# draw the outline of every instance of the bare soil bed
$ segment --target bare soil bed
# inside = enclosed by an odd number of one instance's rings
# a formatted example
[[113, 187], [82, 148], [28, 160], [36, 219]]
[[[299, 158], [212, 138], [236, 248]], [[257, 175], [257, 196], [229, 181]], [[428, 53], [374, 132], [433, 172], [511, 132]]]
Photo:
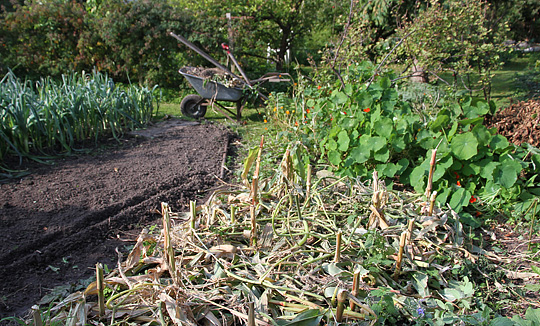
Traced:
[[72, 290], [79, 280], [91, 277], [96, 263], [101, 262], [114, 268], [116, 262], [115, 247], [124, 252], [143, 226], [159, 224], [159, 211], [161, 202], [167, 202], [176, 211], [185, 210], [190, 200], [201, 199], [218, 183], [229, 142], [229, 131], [219, 126], [174, 120], [168, 120], [153, 128], [125, 137], [120, 146], [114, 145], [90, 154], [69, 157], [56, 161], [52, 166], [26, 162], [23, 168], [32, 173], [22, 178], [9, 180], [0, 184], [0, 227], [2, 239], [0, 243], [0, 319], [7, 316], [22, 315], [54, 287], [64, 285]]

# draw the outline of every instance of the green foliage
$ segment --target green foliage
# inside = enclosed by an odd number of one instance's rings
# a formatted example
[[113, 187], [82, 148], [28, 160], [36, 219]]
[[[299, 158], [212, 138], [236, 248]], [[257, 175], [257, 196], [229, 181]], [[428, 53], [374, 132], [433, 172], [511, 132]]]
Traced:
[[16, 5], [14, 12], [3, 12], [0, 28], [2, 32], [0, 38], [0, 72], [6, 73], [9, 67], [19, 75], [37, 79], [42, 76], [59, 77], [72, 71], [90, 71], [95, 68], [108, 73], [121, 82], [137, 81], [141, 84], [145, 83], [170, 87], [178, 85], [181, 77], [177, 72], [183, 59], [178, 54], [176, 41], [167, 34], [171, 31], [185, 31], [189, 25], [189, 21], [181, 11], [175, 10], [164, 1], [137, 0], [133, 1], [108, 1], [101, 3], [95, 1], [84, 4], [75, 1], [54, 0], [42, 2], [30, 1], [22, 5]]
[[1, 16], [0, 27], [2, 31], [0, 38], [0, 54], [2, 58], [0, 62], [0, 73], [7, 73], [7, 68], [12, 67], [22, 74], [26, 74], [36, 79], [41, 75], [58, 75], [72, 70], [89, 69], [83, 63], [76, 59], [79, 53], [79, 38], [85, 27], [85, 19], [86, 13], [83, 5], [74, 1], [53, 0], [44, 2], [28, 2], [23, 5], [15, 5], [16, 11], [5, 13]]
[[141, 127], [151, 119], [155, 106], [152, 90], [132, 86], [124, 87], [116, 86], [112, 80], [105, 75], [95, 72], [91, 74], [75, 74], [64, 76], [61, 83], [56, 82], [50, 78], [42, 79], [34, 84], [30, 81], [22, 82], [11, 71], [0, 82], [0, 162], [5, 155], [14, 154], [24, 157], [33, 157], [37, 154], [49, 154], [53, 151], [71, 152], [83, 142], [98, 139], [98, 137], [111, 135], [116, 138], [126, 131]]
[[[93, 63], [101, 70], [107, 71], [115, 77], [126, 78], [132, 78], [140, 83], [159, 84], [163, 86], [177, 85], [181, 77], [178, 73], [179, 65], [177, 55], [177, 41], [167, 34], [172, 31], [179, 33], [185, 31], [186, 26], [189, 22], [186, 18], [163, 1], [154, 1], [141, 0], [137, 1], [108, 1], [99, 6], [94, 15], [99, 18], [92, 20], [93, 26], [92, 30], [82, 41], [89, 45], [84, 47], [91, 50], [87, 57], [92, 56]], [[95, 33], [100, 37], [96, 40]], [[112, 57], [110, 53], [116, 53]]]
[[[176, 0], [176, 6], [184, 8], [190, 8], [194, 16], [193, 27], [197, 32], [193, 36], [193, 40], [198, 43], [204, 44], [206, 49], [212, 51], [223, 42], [229, 43], [240, 62], [249, 70], [264, 69], [268, 70], [285, 68], [286, 58], [290, 54], [301, 59], [307, 60], [306, 49], [310, 50], [308, 55], [316, 55], [317, 51], [327, 44], [329, 36], [334, 36], [339, 27], [338, 16], [348, 9], [347, 4], [314, 0], [274, 1], [257, 0], [253, 1], [240, 0], [228, 1], [226, 6], [219, 0], [202, 1], [188, 0]], [[227, 12], [231, 15], [231, 19], [226, 19]]]
[[[393, 73], [385, 74], [372, 79], [375, 67], [367, 61], [349, 66], [347, 72], [342, 74], [345, 86], [338, 82], [324, 87], [304, 85], [298, 86], [304, 91], [290, 102], [282, 98], [285, 108], [267, 113], [267, 117], [276, 121], [286, 121], [306, 146], [341, 174], [369, 179], [373, 170], [377, 170], [381, 177], [412, 187], [419, 193], [423, 193], [427, 186], [432, 150], [437, 148], [436, 165], [433, 178], [433, 189], [439, 193], [437, 199], [440, 204], [448, 204], [459, 213], [465, 208], [475, 216], [463, 211], [463, 222], [474, 227], [479, 225], [478, 216], [488, 209], [483, 204], [491, 204], [492, 208], [513, 210], [517, 213], [524, 213], [536, 195], [534, 176], [540, 158], [534, 148], [517, 147], [509, 143], [507, 139], [482, 125], [484, 115], [495, 112], [494, 103], [465, 96], [456, 103], [450, 99], [440, 102], [438, 108], [430, 114], [419, 114], [411, 105], [400, 98], [397, 86], [392, 83]], [[294, 116], [281, 115], [284, 110]]]
[[[501, 65], [501, 56], [507, 50], [501, 45], [508, 31], [505, 22], [500, 23], [497, 29], [492, 29], [485, 13], [489, 5], [484, 1], [467, 0], [465, 1], [434, 1], [424, 10], [411, 20], [406, 21], [397, 33], [398, 37], [404, 39], [403, 44], [398, 48], [397, 53], [403, 60], [404, 65], [412, 68], [413, 73], [419, 70], [436, 74], [445, 71], [449, 71], [453, 73], [456, 85], [463, 83], [469, 89], [480, 89], [484, 91], [485, 98], [489, 99], [492, 78], [491, 71]], [[480, 78], [476, 80], [470, 76], [473, 72], [479, 74]]]

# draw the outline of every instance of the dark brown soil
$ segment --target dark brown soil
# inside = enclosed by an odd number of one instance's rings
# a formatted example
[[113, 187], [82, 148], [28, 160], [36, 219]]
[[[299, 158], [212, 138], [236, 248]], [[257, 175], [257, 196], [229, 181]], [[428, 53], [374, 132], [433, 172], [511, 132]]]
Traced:
[[32, 173], [24, 177], [0, 184], [0, 228], [1, 232], [0, 253], [0, 318], [13, 315], [22, 316], [34, 304], [54, 287], [61, 285], [76, 286], [78, 280], [92, 278], [94, 266], [98, 261], [114, 268], [117, 247], [123, 252], [131, 242], [122, 239], [135, 240], [141, 226], [159, 224], [161, 202], [168, 202], [173, 210], [185, 211], [190, 200], [200, 199], [218, 182], [230, 134], [224, 128], [209, 124], [201, 124], [169, 120], [157, 127], [125, 138], [120, 146], [98, 151], [91, 155], [73, 156], [55, 161], [53, 165], [26, 163], [23, 168]]
[[494, 116], [487, 120], [486, 124], [489, 128], [496, 127], [498, 131], [498, 133], [506, 137], [511, 142], [517, 145], [520, 145], [525, 142], [530, 144], [536, 147], [540, 147], [540, 100], [536, 99], [527, 101], [516, 103], [499, 112]]

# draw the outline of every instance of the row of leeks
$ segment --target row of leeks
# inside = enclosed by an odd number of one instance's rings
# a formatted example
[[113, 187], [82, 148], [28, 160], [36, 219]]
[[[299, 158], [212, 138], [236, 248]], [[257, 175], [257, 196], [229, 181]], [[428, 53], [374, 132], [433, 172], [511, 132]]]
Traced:
[[142, 88], [131, 85], [123, 87], [114, 84], [113, 80], [106, 75], [95, 71], [91, 73], [76, 73], [62, 76], [61, 82], [48, 78], [44, 78], [36, 82], [19, 80], [10, 70], [0, 81], [0, 162], [9, 154], [17, 155], [21, 158], [49, 155], [55, 152], [73, 152], [82, 142], [95, 141], [104, 136], [118, 138], [126, 131], [142, 127], [149, 122], [157, 106], [154, 95], [154, 89]]
[[[119, 258], [117, 268], [106, 276], [97, 268], [97, 282], [51, 306], [47, 316], [72, 323], [115, 325], [128, 322], [132, 324], [213, 325], [317, 325], [321, 322], [334, 325], [341, 322], [368, 325], [381, 324], [392, 319], [394, 324], [409, 323], [428, 315], [435, 316], [442, 307], [450, 306], [457, 312], [452, 316], [468, 315], [477, 311], [474, 304], [461, 304], [472, 299], [473, 291], [469, 279], [452, 272], [460, 261], [478, 259], [467, 248], [459, 218], [453, 211], [430, 207], [430, 197], [388, 189], [375, 173], [371, 182], [363, 183], [348, 177], [339, 177], [320, 171], [312, 176], [310, 165], [303, 166], [294, 158], [295, 148], [287, 150], [277, 171], [270, 177], [259, 180], [258, 171], [262, 170], [260, 156], [263, 146], [263, 141], [245, 163], [245, 172], [256, 166], [250, 183], [248, 173], [243, 174], [244, 184], [214, 192], [205, 204], [197, 207], [192, 201], [189, 213], [174, 213], [168, 204], [162, 202], [163, 230], [156, 233], [146, 229], [140, 234], [134, 247], [125, 260]], [[486, 254], [490, 260], [500, 258]]]

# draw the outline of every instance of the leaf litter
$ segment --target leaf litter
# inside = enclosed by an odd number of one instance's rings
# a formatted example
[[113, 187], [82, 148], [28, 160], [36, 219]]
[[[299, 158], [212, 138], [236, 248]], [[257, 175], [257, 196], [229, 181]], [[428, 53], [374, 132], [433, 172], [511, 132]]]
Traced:
[[[456, 272], [465, 260], [474, 263], [481, 257], [496, 263], [505, 261], [496, 254], [472, 245], [456, 213], [449, 208], [438, 209], [434, 204], [436, 193], [417, 194], [389, 189], [375, 172], [369, 183], [347, 177], [338, 177], [327, 171], [319, 171], [312, 180], [311, 168], [294, 159], [293, 151], [287, 150], [279, 167], [271, 177], [258, 181], [263, 140], [260, 147], [252, 151], [245, 163], [242, 184], [214, 192], [205, 204], [196, 207], [193, 201], [189, 212], [173, 212], [167, 203], [162, 203], [163, 227], [160, 232], [144, 228], [126, 259], [119, 253], [118, 266], [104, 277], [101, 265], [96, 266], [97, 279], [83, 291], [75, 292], [50, 307], [46, 317], [70, 325], [113, 325], [129, 321], [133, 324], [214, 325], [317, 325], [322, 321], [355, 323], [359, 325], [375, 325], [385, 315], [396, 313], [403, 322], [412, 322], [438, 310], [452, 310], [455, 314], [470, 313], [475, 289], [467, 276], [460, 277]], [[503, 291], [508, 288], [495, 280], [492, 285]], [[254, 164], [256, 168], [250, 183], [247, 176]], [[34, 323], [40, 322], [43, 316], [33, 313]]]

